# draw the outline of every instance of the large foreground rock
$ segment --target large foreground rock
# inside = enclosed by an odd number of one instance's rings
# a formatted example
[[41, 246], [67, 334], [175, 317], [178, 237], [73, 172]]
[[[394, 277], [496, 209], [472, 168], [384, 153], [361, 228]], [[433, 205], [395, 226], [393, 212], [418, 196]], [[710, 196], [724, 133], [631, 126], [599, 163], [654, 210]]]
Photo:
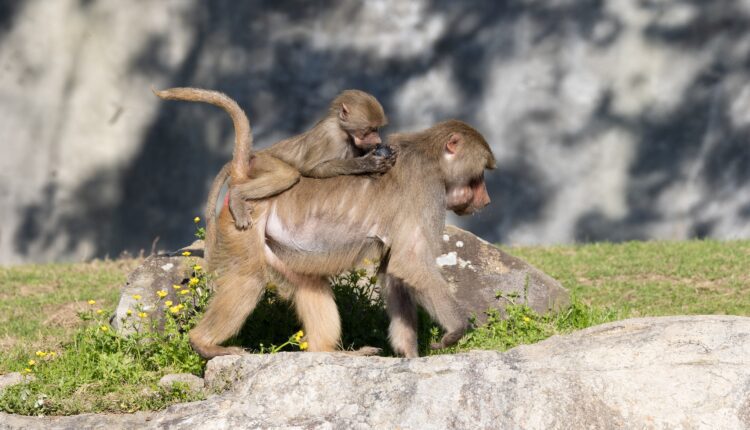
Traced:
[[[509, 302], [505, 299], [498, 299], [497, 294], [516, 297], [515, 302], [528, 304], [531, 308], [540, 313], [565, 308], [570, 302], [569, 293], [559, 282], [527, 263], [512, 256], [469, 232], [454, 226], [447, 226], [442, 237], [442, 253], [436, 261], [458, 302], [469, 313], [476, 315], [480, 321], [484, 319], [485, 311], [494, 307], [502, 312]], [[163, 312], [153, 312], [159, 306], [156, 291], [164, 290], [170, 295], [164, 299], [177, 302], [175, 291], [171, 286], [175, 284], [186, 284], [188, 270], [194, 264], [206, 265], [203, 259], [203, 241], [197, 241], [191, 245], [173, 253], [150, 256], [135, 270], [128, 277], [112, 322], [117, 329], [123, 328], [121, 322], [126, 316], [126, 312], [139, 304], [153, 317], [162, 318]], [[135, 324], [129, 324], [123, 329], [131, 330], [137, 326], [137, 320]], [[181, 253], [190, 250], [190, 256], [184, 258]], [[133, 295], [142, 296], [139, 300], [134, 300]]]
[[700, 316], [633, 319], [603, 325], [503, 353], [478, 351], [466, 354], [437, 356], [415, 359], [346, 356], [342, 354], [302, 353], [218, 358], [210, 361], [205, 382], [211, 387], [226, 387], [230, 389], [201, 402], [175, 405], [162, 412], [119, 415], [38, 418], [0, 415], [0, 428], [76, 429], [81, 428], [326, 428], [478, 429], [681, 428], [740, 429], [750, 427], [750, 318], [725, 316]]

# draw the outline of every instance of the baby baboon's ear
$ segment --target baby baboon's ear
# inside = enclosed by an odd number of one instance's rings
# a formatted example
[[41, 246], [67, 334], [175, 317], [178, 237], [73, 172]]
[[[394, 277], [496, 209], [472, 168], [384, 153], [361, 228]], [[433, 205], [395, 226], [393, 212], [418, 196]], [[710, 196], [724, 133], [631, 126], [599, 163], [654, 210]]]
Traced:
[[339, 112], [339, 119], [342, 121], [347, 121], [349, 117], [349, 112], [350, 112], [346, 104], [342, 103], [341, 108]]

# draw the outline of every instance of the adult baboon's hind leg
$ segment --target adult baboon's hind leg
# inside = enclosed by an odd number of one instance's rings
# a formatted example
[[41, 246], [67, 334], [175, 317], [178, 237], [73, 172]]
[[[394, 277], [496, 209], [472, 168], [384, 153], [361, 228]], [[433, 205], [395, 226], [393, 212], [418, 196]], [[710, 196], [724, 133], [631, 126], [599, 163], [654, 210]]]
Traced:
[[223, 347], [219, 345], [238, 333], [248, 316], [254, 309], [265, 287], [265, 281], [258, 275], [242, 276], [235, 274], [226, 274], [217, 279], [215, 292], [202, 319], [189, 333], [190, 343], [194, 350], [204, 358], [209, 359], [221, 355], [244, 354], [244, 349], [237, 347]]
[[336, 350], [340, 344], [341, 328], [340, 318], [331, 286], [325, 278], [309, 276], [299, 276], [292, 280], [296, 288], [293, 299], [296, 311], [302, 323], [308, 345], [308, 350], [312, 352], [324, 351], [328, 352]]

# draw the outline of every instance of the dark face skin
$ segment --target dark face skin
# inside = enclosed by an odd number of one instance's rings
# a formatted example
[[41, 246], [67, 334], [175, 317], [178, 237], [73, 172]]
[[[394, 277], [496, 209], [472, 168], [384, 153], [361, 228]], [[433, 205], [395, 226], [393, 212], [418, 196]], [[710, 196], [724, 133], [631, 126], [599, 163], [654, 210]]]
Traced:
[[378, 132], [378, 129], [373, 127], [374, 128], [361, 129], [348, 132], [352, 138], [354, 142], [355, 146], [366, 151], [372, 149], [379, 144], [383, 142], [382, 141]]

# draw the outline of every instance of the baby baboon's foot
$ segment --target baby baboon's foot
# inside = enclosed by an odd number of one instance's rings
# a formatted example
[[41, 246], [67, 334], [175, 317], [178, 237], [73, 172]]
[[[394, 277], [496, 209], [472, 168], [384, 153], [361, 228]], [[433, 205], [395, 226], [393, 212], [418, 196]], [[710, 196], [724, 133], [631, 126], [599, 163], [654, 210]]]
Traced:
[[244, 230], [249, 228], [252, 226], [252, 222], [250, 218], [247, 214], [244, 214], [238, 217], [235, 217], [235, 225], [237, 229]]

